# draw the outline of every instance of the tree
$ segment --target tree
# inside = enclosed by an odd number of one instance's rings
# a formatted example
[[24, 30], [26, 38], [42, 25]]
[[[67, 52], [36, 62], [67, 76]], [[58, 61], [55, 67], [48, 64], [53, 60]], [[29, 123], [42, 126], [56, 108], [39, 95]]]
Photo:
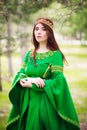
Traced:
[[[81, 39], [83, 36], [84, 33], [84, 39], [87, 39], [87, 28], [86, 30], [87, 26], [87, 16], [86, 18], [87, 14], [87, 1], [82, 1], [82, 3], [80, 5], [81, 8], [77, 13], [73, 14], [71, 18], [70, 17], [70, 21], [73, 26], [73, 34], [74, 36], [78, 36], [75, 34], [79, 33], [79, 39]], [[77, 37], [77, 38], [78, 38], [78, 37]]]
[[[2, 81], [1, 68], [1, 54], [0, 56], [0, 91], [2, 91]], [[0, 38], [0, 53], [1, 51], [1, 36]]]
[[[54, 3], [54, 0], [6, 0], [2, 0], [4, 1], [0, 1], [0, 15], [3, 17], [0, 17], [0, 21], [3, 21], [4, 18], [5, 22], [5, 26], [6, 24], [8, 28], [7, 32], [7, 36], [3, 36], [6, 37], [7, 41], [7, 49], [9, 67], [9, 71], [11, 72], [10, 75], [12, 75], [12, 67], [11, 63], [12, 65], [11, 56], [12, 52], [11, 47], [13, 43], [12, 44], [11, 39], [13, 39], [12, 35], [11, 34], [11, 29], [12, 31], [11, 24], [12, 22], [17, 23], [15, 24], [20, 25], [21, 21], [23, 21], [27, 23], [32, 23], [32, 18], [31, 20], [30, 15], [35, 13], [37, 11], [44, 7], [44, 8], [49, 6], [53, 1]], [[70, 16], [75, 12], [78, 12], [79, 8], [82, 7], [82, 6], [84, 2], [81, 0], [76, 0], [78, 1], [74, 0], [73, 1], [71, 0], [55, 0], [56, 1], [59, 3], [62, 3], [63, 7], [62, 5], [63, 10], [64, 8], [68, 8], [69, 10], [67, 14], [61, 15], [63, 19], [63, 23], [64, 22], [68, 19], [66, 18]], [[24, 40], [26, 35], [26, 34], [22, 33], [24, 34], [20, 34], [20, 39], [22, 35], [22, 37], [23, 39], [21, 39], [21, 43], [23, 46], [23, 44], [22, 40]], [[64, 19], [63, 17], [64, 15]]]
[[10, 15], [9, 13], [7, 20], [8, 18], [7, 23], [7, 50], [8, 62], [9, 72], [9, 76], [13, 76], [13, 67], [12, 63], [11, 50], [11, 20]]
[[[87, 28], [86, 30], [87, 26], [87, 16], [86, 18], [87, 14], [87, 1], [85, 0], [73, 0], [73, 1], [64, 6], [63, 10], [65, 11], [64, 15], [61, 15], [62, 23], [61, 21], [62, 25], [64, 24], [63, 28], [61, 28], [63, 34], [64, 32], [66, 36], [66, 34], [74, 37], [81, 40], [83, 37], [83, 39], [87, 39]], [[66, 27], [70, 30], [69, 31], [67, 34], [67, 30], [64, 30]], [[64, 10], [66, 9], [69, 11]], [[65, 28], [64, 27], [65, 25]]]
[[[3, 38], [6, 39], [7, 43], [7, 47], [6, 49], [8, 50], [5, 50], [5, 54], [7, 54], [8, 58], [9, 74], [9, 76], [12, 76], [13, 75], [12, 60], [11, 56], [12, 52], [11, 47], [12, 42], [11, 41], [12, 38], [11, 33], [12, 28], [11, 27], [11, 22], [15, 22], [19, 24], [20, 24], [20, 22], [21, 20], [29, 22], [29, 17], [26, 16], [28, 16], [32, 13], [33, 13], [40, 9], [40, 7], [41, 9], [43, 5], [45, 6], [49, 5], [47, 4], [51, 2], [50, 0], [50, 2], [47, 0], [42, 1], [30, 0], [31, 1], [25, 0], [2, 0], [4, 1], [0, 1], [0, 26], [3, 22], [3, 18], [5, 20], [4, 22], [7, 26], [7, 36], [4, 35], [5, 33], [3, 35]], [[2, 90], [1, 75], [1, 59], [0, 62], [0, 90]], [[0, 45], [1, 49], [0, 47], [1, 50], [0, 51], [1, 55], [0, 56], [3, 55], [3, 50], [1, 46]], [[24, 33], [22, 36], [23, 40], [24, 38], [23, 37], [26, 37]]]

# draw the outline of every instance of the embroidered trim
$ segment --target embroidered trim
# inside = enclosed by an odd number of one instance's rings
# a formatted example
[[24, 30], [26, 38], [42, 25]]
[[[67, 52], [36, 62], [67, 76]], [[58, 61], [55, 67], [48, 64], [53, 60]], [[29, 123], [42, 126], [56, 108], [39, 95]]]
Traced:
[[53, 65], [52, 68], [52, 72], [57, 71], [58, 71], [63, 73], [63, 67], [55, 65]]
[[66, 117], [60, 113], [58, 112], [59, 115], [65, 120], [77, 126], [78, 128], [79, 126], [79, 125], [76, 121], [69, 119], [71, 118]]
[[14, 122], [19, 119], [20, 115], [17, 116], [9, 122], [8, 122], [7, 126], [8, 126]]
[[[51, 51], [50, 49], [50, 51], [43, 53], [38, 53], [37, 51], [36, 55], [36, 59], [40, 59], [38, 60], [43, 59], [51, 56], [57, 51]], [[32, 53], [33, 51], [32, 49], [31, 51], [30, 54], [31, 52], [30, 56], [33, 57]]]
[[49, 64], [48, 67], [43, 75], [43, 79], [44, 78], [46, 77], [48, 73], [46, 73], [50, 70], [48, 69], [51, 69], [51, 64]]
[[25, 68], [26, 64], [24, 62], [22, 65], [22, 68]]
[[20, 79], [28, 77], [26, 74], [22, 73], [20, 75]]
[[41, 53], [36, 53], [36, 59], [43, 59], [49, 57], [53, 55], [53, 53], [57, 52], [55, 51], [47, 51], [49, 52]]

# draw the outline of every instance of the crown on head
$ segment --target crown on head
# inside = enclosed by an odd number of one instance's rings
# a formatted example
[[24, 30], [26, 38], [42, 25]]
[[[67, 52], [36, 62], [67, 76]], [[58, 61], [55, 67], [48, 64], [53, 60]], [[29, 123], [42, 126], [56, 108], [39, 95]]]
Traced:
[[36, 24], [39, 23], [43, 23], [47, 25], [52, 29], [53, 29], [53, 23], [46, 19], [42, 18], [40, 20], [39, 18], [36, 22]]

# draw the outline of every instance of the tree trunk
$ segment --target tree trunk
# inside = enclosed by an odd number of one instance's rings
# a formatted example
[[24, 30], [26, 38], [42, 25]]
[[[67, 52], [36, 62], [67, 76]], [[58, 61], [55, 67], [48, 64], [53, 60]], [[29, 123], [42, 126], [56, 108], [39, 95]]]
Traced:
[[7, 28], [7, 33], [8, 37], [7, 42], [7, 50], [8, 54], [7, 52], [8, 59], [8, 63], [9, 71], [9, 76], [13, 76], [13, 68], [12, 63], [11, 50], [11, 28], [10, 15], [8, 15], [8, 19]]
[[[1, 54], [0, 56], [0, 91], [2, 91], [2, 80], [1, 75], [2, 77], [1, 72]], [[1, 50], [1, 39], [0, 41], [0, 52]]]
[[2, 83], [1, 72], [1, 55], [0, 57], [0, 91], [2, 91]]
[[48, 0], [43, 0], [43, 5], [46, 6], [48, 5]]

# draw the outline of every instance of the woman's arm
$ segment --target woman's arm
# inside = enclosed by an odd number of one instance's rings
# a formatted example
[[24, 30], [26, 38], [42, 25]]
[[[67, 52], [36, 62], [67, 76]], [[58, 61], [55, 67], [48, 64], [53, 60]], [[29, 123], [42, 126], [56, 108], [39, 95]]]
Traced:
[[56, 54], [55, 54], [51, 63], [51, 73], [52, 71], [51, 79], [49, 79], [47, 80], [44, 75], [44, 79], [40, 78], [41, 77], [33, 78], [28, 77], [21, 80], [20, 83], [23, 87], [28, 87], [35, 90], [36, 91], [44, 91], [44, 87], [47, 87], [46, 83], [47, 84], [51, 84], [56, 81], [59, 77], [59, 73], [63, 73], [63, 65], [62, 54], [60, 52], [56, 52]]

